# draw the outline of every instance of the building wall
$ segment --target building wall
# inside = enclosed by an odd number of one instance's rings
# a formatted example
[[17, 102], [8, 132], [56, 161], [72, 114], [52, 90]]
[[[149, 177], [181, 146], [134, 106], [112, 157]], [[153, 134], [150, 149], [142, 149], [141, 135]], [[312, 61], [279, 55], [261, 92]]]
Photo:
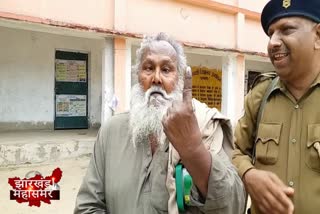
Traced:
[[261, 24], [252, 20], [246, 20], [246, 24], [244, 26], [243, 33], [244, 31], [243, 42], [241, 48], [246, 50], [247, 51], [259, 52], [263, 53], [267, 53], [267, 50], [268, 38], [262, 29]]
[[225, 14], [221, 12], [217, 12], [210, 9], [176, 1], [160, 1], [138, 0], [127, 0], [127, 7], [132, 9], [127, 11], [126, 30], [130, 32], [141, 33], [155, 33], [161, 31], [168, 33], [178, 40], [183, 41], [210, 45], [227, 48], [235, 48], [235, 19], [233, 15]]
[[[2, 0], [0, 4], [0, 25], [8, 27], [28, 29], [21, 34], [6, 33], [5, 41], [0, 41], [8, 49], [14, 49], [10, 52], [0, 54], [4, 56], [0, 68], [7, 72], [2, 74], [9, 80], [5, 85], [16, 86], [18, 92], [2, 93], [0, 97], [5, 101], [4, 107], [0, 107], [0, 113], [5, 113], [5, 116], [0, 115], [0, 121], [12, 121], [19, 120], [46, 123], [51, 123], [53, 119], [53, 95], [54, 75], [53, 71], [54, 49], [89, 51], [90, 71], [97, 69], [97, 73], [92, 76], [93, 80], [89, 86], [90, 99], [89, 112], [89, 120], [93, 123], [99, 122], [101, 111], [103, 120], [113, 113], [128, 110], [129, 106], [130, 85], [136, 82], [136, 75], [130, 75], [131, 66], [135, 58], [136, 43], [143, 34], [153, 34], [161, 31], [167, 33], [180, 41], [184, 42], [189, 65], [199, 65], [222, 69], [223, 99], [229, 98], [223, 102], [222, 111], [235, 119], [240, 110], [227, 107], [233, 105], [231, 99], [237, 99], [238, 104], [242, 102], [244, 88], [245, 74], [248, 70], [263, 71], [272, 70], [272, 66], [266, 56], [267, 37], [260, 26], [259, 15], [267, 0], [254, 1], [250, 0], [130, 0], [104, 0], [64, 1], [36, 0], [27, 2], [20, 0]], [[20, 105], [14, 105], [17, 100], [23, 104], [37, 102], [46, 107], [34, 117], [29, 114], [34, 106], [23, 110], [22, 115], [12, 116], [15, 112], [21, 112]], [[21, 85], [14, 85], [16, 77], [6, 71], [11, 69], [18, 73], [19, 78], [24, 78], [26, 82]], [[112, 94], [118, 99], [118, 107], [109, 110], [110, 105], [109, 98]], [[101, 76], [104, 83], [110, 82], [110, 86], [102, 87], [103, 98], [101, 102], [101, 81], [96, 84], [94, 79], [98, 80]], [[41, 88], [47, 87], [40, 92], [32, 83], [40, 79], [42, 75]], [[27, 93], [37, 92], [40, 96], [25, 98]], [[21, 71], [25, 68], [32, 77], [28, 76]], [[30, 62], [28, 56], [30, 52], [33, 56]], [[113, 38], [106, 42], [103, 38]], [[18, 52], [17, 56], [14, 60], [14, 52]], [[237, 108], [242, 109], [241, 103]], [[35, 31], [48, 33], [36, 33]], [[36, 71], [35, 67], [42, 71]], [[112, 74], [108, 75], [109, 69]], [[6, 31], [16, 31], [7, 29]], [[69, 35], [82, 37], [72, 37]]]
[[[89, 120], [92, 125], [100, 123], [101, 111], [101, 88], [102, 50], [105, 45], [105, 40], [101, 40], [87, 39], [49, 34], [1, 27], [0, 42], [1, 51], [0, 57], [0, 126], [8, 128], [12, 126], [19, 126], [15, 128], [42, 127], [51, 127], [54, 119], [54, 70], [55, 50], [66, 50], [84, 52], [89, 53], [89, 101], [88, 105], [89, 115]], [[109, 41], [110, 45], [113, 42]]]
[[240, 0], [214, 0], [217, 2], [231, 5], [236, 6], [238, 1]]
[[8, 12], [20, 15], [23, 15], [53, 20], [92, 26], [92, 27], [113, 28], [114, 18], [114, 0], [83, 0], [79, 1], [75, 0], [34, 0], [30, 1], [20, 0], [1, 0], [0, 5], [0, 12]]
[[[60, 25], [72, 28], [77, 28], [76, 24], [84, 25], [86, 29], [92, 29], [97, 30], [96, 27], [99, 27], [101, 31], [110, 33], [115, 32], [132, 35], [151, 34], [161, 31], [166, 32], [173, 36], [178, 40], [195, 44], [224, 49], [235, 49], [244, 51], [261, 52], [266, 53], [265, 45], [267, 40], [260, 26], [259, 15], [263, 7], [268, 0], [261, 0], [257, 1], [247, 0], [205, 0], [201, 1], [197, 0], [116, 0], [84, 0], [80, 1], [72, 0], [67, 1], [59, 0], [35, 0], [31, 1], [15, 0], [2, 0], [0, 3], [0, 16], [7, 16], [3, 13], [7, 12], [19, 15], [18, 19], [41, 23], [43, 21], [48, 24], [59, 25], [59, 22], [64, 22]], [[36, 19], [40, 17], [40, 21]]]
[[[238, 2], [238, 6], [242, 8], [245, 8], [249, 10], [261, 13], [262, 9], [264, 6], [269, 0], [260, 0], [256, 1], [248, 0], [237, 0]], [[222, 2], [227, 1], [225, 0], [219, 0]]]

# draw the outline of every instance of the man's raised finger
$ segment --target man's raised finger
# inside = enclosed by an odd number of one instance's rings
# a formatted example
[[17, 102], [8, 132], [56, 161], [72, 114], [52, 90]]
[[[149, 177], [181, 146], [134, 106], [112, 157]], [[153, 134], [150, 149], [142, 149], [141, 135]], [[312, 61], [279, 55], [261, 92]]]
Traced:
[[191, 104], [192, 98], [192, 72], [190, 67], [188, 66], [185, 71], [184, 76], [184, 80], [183, 97], [183, 101], [186, 102], [190, 102]]

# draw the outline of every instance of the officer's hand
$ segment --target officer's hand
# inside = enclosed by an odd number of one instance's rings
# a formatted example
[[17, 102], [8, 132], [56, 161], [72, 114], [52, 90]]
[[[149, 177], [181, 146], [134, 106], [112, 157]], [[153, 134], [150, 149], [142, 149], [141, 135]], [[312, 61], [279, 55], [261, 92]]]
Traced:
[[162, 120], [164, 131], [168, 139], [179, 153], [181, 157], [191, 155], [201, 144], [201, 135], [199, 127], [197, 121], [196, 117], [193, 111], [192, 98], [192, 73], [190, 67], [188, 67], [185, 72], [184, 78], [183, 99], [182, 101], [174, 101], [171, 107], [168, 108], [167, 113]]
[[254, 203], [261, 212], [267, 214], [273, 213], [274, 214], [293, 214], [294, 206], [292, 202], [289, 197], [292, 197], [294, 193], [294, 188], [288, 187], [273, 173], [261, 170], [251, 169], [244, 175], [244, 182], [246, 189]]

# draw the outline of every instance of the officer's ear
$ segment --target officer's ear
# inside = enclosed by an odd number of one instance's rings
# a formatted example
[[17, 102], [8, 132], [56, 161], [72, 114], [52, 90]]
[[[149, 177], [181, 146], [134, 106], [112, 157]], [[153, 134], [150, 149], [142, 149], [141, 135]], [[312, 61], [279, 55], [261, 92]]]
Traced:
[[320, 23], [319, 23], [315, 26], [316, 34], [315, 49], [318, 50], [320, 49]]

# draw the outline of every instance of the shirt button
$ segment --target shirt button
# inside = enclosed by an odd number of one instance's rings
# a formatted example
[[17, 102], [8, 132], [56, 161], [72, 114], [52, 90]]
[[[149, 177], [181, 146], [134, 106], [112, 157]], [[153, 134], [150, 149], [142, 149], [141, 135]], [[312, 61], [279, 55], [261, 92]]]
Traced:
[[293, 181], [289, 181], [289, 186], [292, 187], [293, 187], [294, 183]]
[[298, 109], [299, 107], [299, 105], [295, 105], [295, 107], [293, 108]]
[[296, 143], [296, 139], [292, 139], [291, 141], [293, 145], [294, 144]]

